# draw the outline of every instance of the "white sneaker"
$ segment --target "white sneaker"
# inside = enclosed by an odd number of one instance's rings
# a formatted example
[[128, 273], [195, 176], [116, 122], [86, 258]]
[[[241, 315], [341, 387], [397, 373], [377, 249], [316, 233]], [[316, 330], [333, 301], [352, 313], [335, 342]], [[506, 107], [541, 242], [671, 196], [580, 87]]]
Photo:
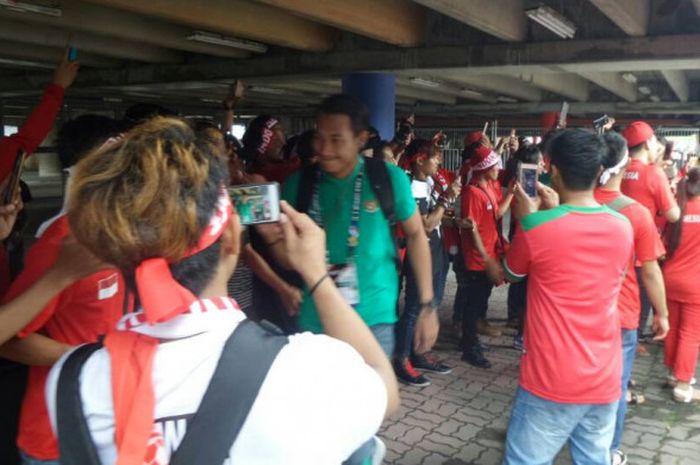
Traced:
[[677, 387], [673, 388], [673, 397], [675, 401], [682, 403], [690, 403], [694, 401], [698, 402], [700, 400], [696, 397], [694, 388], [691, 385], [686, 391]]
[[616, 450], [612, 455], [612, 465], [625, 465], [629, 462], [628, 461], [626, 454], [620, 450]]

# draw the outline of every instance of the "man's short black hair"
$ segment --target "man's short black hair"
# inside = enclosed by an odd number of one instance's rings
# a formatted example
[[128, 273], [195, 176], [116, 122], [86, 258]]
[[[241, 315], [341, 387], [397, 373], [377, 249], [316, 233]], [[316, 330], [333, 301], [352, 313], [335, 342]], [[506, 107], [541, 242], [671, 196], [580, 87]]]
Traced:
[[566, 188], [572, 191], [587, 191], [593, 189], [600, 171], [604, 155], [607, 149], [601, 137], [589, 130], [581, 129], [565, 129], [554, 134], [548, 142], [545, 150], [549, 155], [552, 165], [557, 167], [561, 175], [562, 180]]
[[56, 148], [61, 164], [64, 169], [74, 165], [84, 156], [92, 150], [96, 148], [110, 138], [119, 135], [121, 129], [119, 123], [115, 120], [105, 116], [94, 114], [85, 114], [78, 117], [63, 124], [58, 131], [56, 138]]
[[129, 107], [125, 112], [122, 122], [122, 127], [123, 131], [127, 131], [138, 125], [158, 116], [177, 116], [177, 113], [160, 105], [153, 103], [136, 103]]
[[603, 159], [602, 164], [603, 168], [610, 168], [618, 165], [623, 158], [627, 149], [627, 142], [620, 134], [613, 132], [606, 132], [603, 137], [607, 147], [607, 150]]
[[348, 94], [335, 94], [323, 100], [317, 111], [317, 117], [321, 115], [345, 115], [349, 117], [353, 131], [356, 135], [369, 128], [369, 111], [366, 105], [359, 99]]

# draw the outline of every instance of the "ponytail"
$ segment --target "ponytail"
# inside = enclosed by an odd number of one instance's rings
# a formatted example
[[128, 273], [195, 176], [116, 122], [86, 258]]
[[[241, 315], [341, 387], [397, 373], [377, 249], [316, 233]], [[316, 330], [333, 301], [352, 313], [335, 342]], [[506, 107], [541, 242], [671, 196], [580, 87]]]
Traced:
[[667, 246], [668, 251], [667, 258], [671, 258], [680, 245], [683, 226], [683, 219], [686, 213], [688, 200], [700, 195], [700, 168], [694, 168], [689, 171], [687, 176], [679, 182], [677, 190], [677, 200], [681, 213], [679, 221], [670, 224], [666, 232]]

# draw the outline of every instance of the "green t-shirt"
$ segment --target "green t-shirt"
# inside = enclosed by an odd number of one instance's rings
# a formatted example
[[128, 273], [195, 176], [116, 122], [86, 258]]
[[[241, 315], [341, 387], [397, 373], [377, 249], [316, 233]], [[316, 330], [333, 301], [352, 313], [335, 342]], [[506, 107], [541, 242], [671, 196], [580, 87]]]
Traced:
[[[362, 181], [359, 229], [359, 243], [355, 250], [360, 302], [356, 309], [368, 326], [396, 323], [396, 305], [399, 292], [396, 265], [396, 252], [388, 221], [383, 214], [365, 173]], [[322, 172], [319, 187], [319, 203], [327, 238], [328, 255], [332, 266], [348, 263], [348, 239], [356, 177], [360, 169], [364, 169], [364, 158], [358, 155], [358, 163], [352, 174], [340, 180]], [[406, 221], [412, 216], [416, 208], [410, 189], [409, 179], [403, 171], [392, 165], [387, 165], [394, 193], [396, 218], [400, 221]], [[305, 290], [298, 321], [302, 329], [320, 333], [322, 329], [314, 303]], [[282, 198], [296, 207], [301, 172], [296, 172], [287, 179], [282, 190]]]

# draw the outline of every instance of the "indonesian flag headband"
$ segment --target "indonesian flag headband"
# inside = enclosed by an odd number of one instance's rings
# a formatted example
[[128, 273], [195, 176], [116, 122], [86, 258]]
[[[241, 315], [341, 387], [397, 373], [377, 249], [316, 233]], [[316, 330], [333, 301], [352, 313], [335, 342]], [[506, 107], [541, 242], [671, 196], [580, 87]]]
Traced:
[[[484, 150], [488, 150], [488, 154], [483, 157], [476, 156], [475, 162], [471, 167], [471, 171], [478, 172], [487, 170], [492, 167], [499, 164], [501, 160], [499, 155], [495, 152], [487, 148], [483, 147]], [[479, 148], [482, 149], [482, 147]]]
[[[162, 322], [172, 318], [186, 310], [192, 302], [196, 301], [197, 297], [175, 280], [170, 270], [171, 263], [162, 257], [155, 257], [144, 260], [135, 268], [135, 280], [141, 305], [147, 322], [152, 324]], [[227, 190], [222, 186], [220, 190], [216, 206], [208, 224], [203, 231], [196, 246], [185, 253], [181, 259], [190, 257], [210, 247], [220, 238], [230, 221], [233, 213], [233, 207]]]

